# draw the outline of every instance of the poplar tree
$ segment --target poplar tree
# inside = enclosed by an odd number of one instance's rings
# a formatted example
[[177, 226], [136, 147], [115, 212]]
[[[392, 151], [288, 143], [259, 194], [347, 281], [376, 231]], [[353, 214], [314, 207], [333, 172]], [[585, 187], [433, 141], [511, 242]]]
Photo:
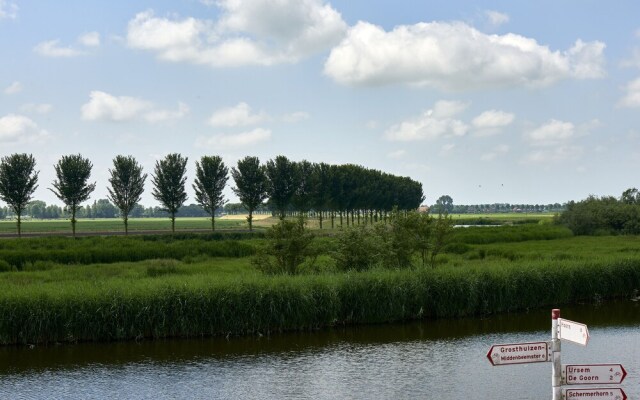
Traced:
[[175, 232], [175, 216], [179, 209], [187, 199], [187, 195], [185, 190], [186, 176], [186, 165], [188, 159], [177, 153], [173, 153], [166, 156], [164, 159], [156, 161], [152, 182], [154, 186], [152, 194], [162, 205], [162, 210], [168, 212], [170, 216], [172, 228], [172, 232]]
[[17, 228], [18, 236], [21, 237], [21, 217], [35, 190], [37, 188], [38, 174], [35, 170], [35, 161], [34, 156], [24, 154], [14, 154], [2, 158], [0, 162], [0, 197], [13, 211], [17, 217]]
[[267, 197], [267, 178], [265, 174], [264, 167], [260, 165], [259, 158], [247, 156], [243, 160], [239, 160], [237, 164], [237, 169], [233, 167], [231, 173], [236, 185], [232, 188], [233, 192], [237, 195], [240, 201], [249, 212], [247, 219], [250, 231], [252, 230], [253, 212]]
[[125, 234], [128, 235], [128, 221], [129, 215], [139, 201], [144, 190], [144, 184], [148, 174], [142, 174], [143, 168], [132, 156], [127, 156], [117, 155], [113, 161], [113, 169], [109, 169], [110, 176], [109, 181], [111, 187], [108, 188], [109, 198], [120, 211], [120, 215], [123, 220], [125, 229]]
[[95, 183], [88, 183], [91, 174], [92, 164], [89, 160], [79, 154], [63, 156], [54, 167], [57, 178], [53, 183], [53, 189], [49, 189], [64, 203], [67, 209], [71, 214], [72, 233], [75, 238], [76, 232], [76, 213], [81, 206], [80, 204], [88, 199], [95, 188]]
[[224, 205], [226, 201], [222, 193], [228, 180], [228, 170], [220, 156], [202, 156], [200, 162], [196, 161], [196, 177], [194, 181], [193, 188], [195, 192], [197, 202], [211, 217], [212, 230], [215, 231], [215, 213], [216, 209]]

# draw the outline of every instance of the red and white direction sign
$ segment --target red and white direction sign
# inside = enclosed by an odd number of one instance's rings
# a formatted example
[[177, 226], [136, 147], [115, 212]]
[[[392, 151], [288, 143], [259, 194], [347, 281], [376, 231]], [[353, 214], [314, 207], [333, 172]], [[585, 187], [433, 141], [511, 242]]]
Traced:
[[590, 365], [562, 364], [562, 385], [569, 385], [594, 384], [620, 384], [624, 379], [626, 375], [626, 371], [621, 364], [594, 364]]
[[529, 343], [495, 344], [488, 350], [487, 357], [493, 366], [501, 365], [520, 364], [551, 361], [550, 342], [533, 342]]
[[562, 400], [577, 399], [590, 399], [613, 400], [627, 400], [626, 393], [620, 388], [591, 388], [587, 389], [562, 389]]
[[584, 324], [572, 321], [566, 319], [558, 318], [558, 337], [563, 340], [567, 340], [578, 344], [586, 346], [588, 342], [589, 338], [589, 334], [587, 326]]

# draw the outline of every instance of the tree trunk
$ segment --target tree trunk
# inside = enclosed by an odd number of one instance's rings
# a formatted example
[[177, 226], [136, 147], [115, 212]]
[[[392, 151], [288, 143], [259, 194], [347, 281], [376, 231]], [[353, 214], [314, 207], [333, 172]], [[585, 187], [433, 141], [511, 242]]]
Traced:
[[247, 220], [249, 224], [249, 230], [252, 231], [252, 220], [253, 210], [249, 210], [249, 217], [248, 215]]
[[323, 214], [321, 210], [319, 213], [319, 229], [323, 229], [322, 223], [323, 221]]
[[17, 213], [17, 225], [18, 237], [21, 237], [21, 213]]
[[128, 236], [128, 215], [125, 215], [124, 218], [125, 235], [126, 236]]
[[76, 211], [76, 206], [74, 205], [72, 205], [72, 216], [71, 220], [72, 228], [72, 234], [75, 239], [76, 236], [76, 217], [75, 219]]
[[171, 221], [172, 229], [172, 233], [175, 233], [175, 212], [172, 212], [171, 215]]

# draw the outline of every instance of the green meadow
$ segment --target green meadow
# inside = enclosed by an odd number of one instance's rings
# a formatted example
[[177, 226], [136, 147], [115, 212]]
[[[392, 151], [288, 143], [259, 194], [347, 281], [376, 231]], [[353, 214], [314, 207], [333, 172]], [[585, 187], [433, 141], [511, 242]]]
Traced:
[[337, 241], [334, 236], [317, 237], [314, 242], [323, 252], [312, 262], [305, 262], [299, 275], [266, 275], [253, 268], [252, 257], [265, 240], [262, 233], [223, 233], [71, 238], [51, 237], [0, 240], [0, 301], [0, 344], [17, 344], [125, 340], [153, 338], [225, 335], [266, 334], [288, 330], [306, 330], [350, 324], [372, 323], [499, 313], [580, 302], [596, 302], [611, 298], [637, 297], [640, 289], [640, 238], [632, 236], [575, 237], [565, 228], [549, 224], [526, 224], [502, 227], [476, 227], [455, 229], [449, 244], [437, 258], [437, 266], [423, 266], [416, 260], [412, 268], [390, 269], [381, 265], [363, 272], [337, 270], [331, 254]]

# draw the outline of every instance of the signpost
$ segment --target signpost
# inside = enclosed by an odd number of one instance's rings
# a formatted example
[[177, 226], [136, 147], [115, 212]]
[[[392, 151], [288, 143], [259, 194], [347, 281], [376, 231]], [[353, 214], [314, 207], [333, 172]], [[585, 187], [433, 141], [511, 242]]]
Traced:
[[626, 376], [626, 372], [622, 365], [617, 363], [601, 364], [561, 364], [561, 339], [586, 346], [589, 340], [589, 331], [585, 324], [560, 318], [560, 309], [552, 309], [552, 318], [551, 341], [521, 343], [499, 344], [492, 345], [486, 356], [493, 366], [548, 362], [552, 363], [552, 400], [585, 399], [626, 400], [627, 396], [621, 388], [601, 388], [597, 387], [580, 389], [567, 388], [562, 390], [562, 385], [620, 384]]
[[589, 338], [589, 334], [587, 326], [584, 324], [560, 318], [558, 320], [559, 330], [558, 335], [559, 339], [570, 341], [578, 344], [586, 346], [588, 342]]
[[487, 357], [493, 366], [502, 365], [519, 364], [541, 362], [545, 362], [550, 361], [550, 342], [532, 342], [530, 343], [523, 343], [501, 344], [493, 345], [489, 350]]
[[562, 364], [562, 383], [565, 385], [602, 384], [620, 384], [626, 376], [626, 372], [621, 364], [595, 364], [589, 365], [567, 364]]
[[563, 389], [562, 393], [563, 395], [563, 399], [590, 399], [613, 400], [627, 400], [626, 393], [622, 389], [618, 388], [590, 388], [588, 389]]

